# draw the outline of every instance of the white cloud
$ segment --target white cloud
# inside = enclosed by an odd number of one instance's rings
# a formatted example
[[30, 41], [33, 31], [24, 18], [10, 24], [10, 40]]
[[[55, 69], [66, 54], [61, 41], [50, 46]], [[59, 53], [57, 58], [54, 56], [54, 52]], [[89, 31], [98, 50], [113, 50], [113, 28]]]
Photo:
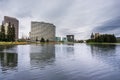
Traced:
[[67, 34], [75, 34], [76, 38], [82, 39], [89, 38], [89, 36], [93, 29], [100, 25], [106, 21], [114, 17], [119, 16], [120, 9], [117, 7], [120, 7], [119, 5], [120, 1], [118, 0], [98, 0], [100, 1], [92, 0], [18, 0], [4, 0], [0, 1], [0, 21], [2, 21], [3, 16], [6, 15], [15, 17], [19, 19], [20, 23], [20, 35], [21, 37], [22, 33], [27, 36], [30, 30], [30, 24], [32, 20], [44, 21], [52, 23], [56, 25], [57, 32], [57, 36], [64, 36]]

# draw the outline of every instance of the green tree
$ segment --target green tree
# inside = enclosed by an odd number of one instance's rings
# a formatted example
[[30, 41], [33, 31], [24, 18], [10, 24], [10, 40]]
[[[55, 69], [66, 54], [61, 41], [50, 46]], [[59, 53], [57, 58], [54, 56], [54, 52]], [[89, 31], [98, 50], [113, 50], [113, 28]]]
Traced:
[[47, 39], [46, 42], [49, 42], [49, 39]]
[[12, 31], [11, 24], [10, 21], [8, 25], [7, 36], [7, 41], [12, 41]]
[[114, 34], [102, 34], [104, 35], [100, 35], [94, 39], [90, 39], [86, 41], [88, 42], [104, 42], [113, 43], [117, 42], [116, 38]]
[[45, 42], [45, 39], [42, 37], [40, 41], [41, 42]]
[[15, 41], [15, 30], [14, 23], [11, 28], [11, 41]]
[[1, 41], [5, 41], [5, 28], [3, 24], [1, 26]]
[[2, 33], [0, 31], [0, 41], [2, 41]]
[[36, 43], [38, 41], [38, 37], [36, 37]]

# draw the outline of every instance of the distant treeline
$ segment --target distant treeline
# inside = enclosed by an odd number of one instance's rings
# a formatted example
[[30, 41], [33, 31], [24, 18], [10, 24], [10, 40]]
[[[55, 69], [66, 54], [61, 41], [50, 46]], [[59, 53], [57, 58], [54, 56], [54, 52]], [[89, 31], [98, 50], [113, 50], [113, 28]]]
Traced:
[[13, 24], [11, 26], [11, 23], [8, 23], [8, 26], [6, 28], [2, 23], [0, 30], [0, 41], [15, 41], [15, 28]]
[[100, 35], [94, 38], [95, 39], [90, 39], [86, 41], [89, 42], [98, 42], [103, 43], [101, 42], [112, 43], [116, 43], [117, 42], [116, 38], [114, 34], [103, 34], [101, 35]]

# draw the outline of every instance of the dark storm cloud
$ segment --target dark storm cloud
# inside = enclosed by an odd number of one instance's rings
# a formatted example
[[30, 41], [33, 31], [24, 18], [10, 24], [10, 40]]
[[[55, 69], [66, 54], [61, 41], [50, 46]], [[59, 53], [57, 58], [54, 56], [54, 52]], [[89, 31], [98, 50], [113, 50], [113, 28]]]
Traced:
[[97, 26], [97, 27], [93, 29], [93, 31], [98, 32], [105, 32], [112, 31], [118, 29], [120, 29], [120, 15], [119, 17], [113, 18], [109, 20], [108, 20], [101, 24], [101, 26]]

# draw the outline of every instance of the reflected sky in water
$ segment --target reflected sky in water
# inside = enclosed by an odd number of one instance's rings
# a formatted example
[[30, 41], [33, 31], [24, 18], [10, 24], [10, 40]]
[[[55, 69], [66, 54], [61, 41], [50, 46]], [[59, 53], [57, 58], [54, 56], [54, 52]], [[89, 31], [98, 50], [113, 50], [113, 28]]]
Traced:
[[36, 44], [32, 44], [30, 45], [26, 45], [6, 46], [0, 46], [0, 80], [120, 80], [120, 55], [120, 46], [118, 45], [97, 45], [77, 44]]

